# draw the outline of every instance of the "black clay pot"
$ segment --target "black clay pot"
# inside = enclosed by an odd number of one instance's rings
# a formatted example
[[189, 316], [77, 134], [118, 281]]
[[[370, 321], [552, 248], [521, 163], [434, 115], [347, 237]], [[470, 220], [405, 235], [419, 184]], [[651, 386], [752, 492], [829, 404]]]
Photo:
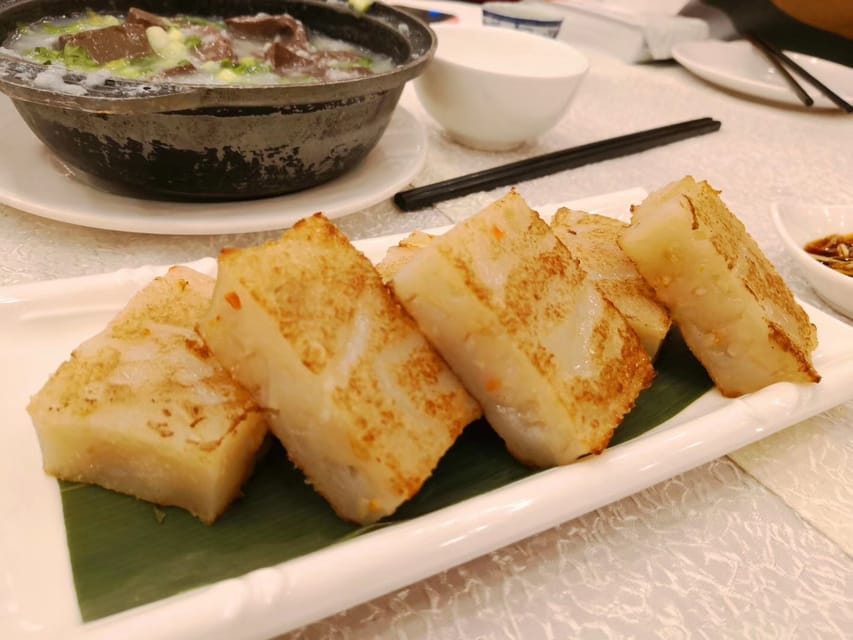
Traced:
[[[377, 143], [389, 121], [405, 83], [419, 74], [435, 52], [435, 35], [425, 24], [401, 11], [377, 3], [365, 14], [354, 13], [344, 1], [296, 0], [176, 0], [152, 1], [90, 0], [85, 6], [96, 11], [123, 12], [132, 5], [162, 15], [183, 14], [224, 17], [259, 13], [289, 13], [311, 28], [389, 56], [399, 65], [393, 71], [346, 81], [302, 85], [238, 86], [145, 83], [116, 79], [88, 87], [85, 76], [69, 73], [44, 82], [46, 67], [0, 53], [0, 90], [8, 95], [29, 127], [67, 165], [110, 183], [154, 198], [216, 200], [259, 198], [302, 190], [333, 179], [357, 165]], [[67, 0], [0, 0], [0, 42], [4, 42], [19, 24], [80, 11], [80, 3]]]

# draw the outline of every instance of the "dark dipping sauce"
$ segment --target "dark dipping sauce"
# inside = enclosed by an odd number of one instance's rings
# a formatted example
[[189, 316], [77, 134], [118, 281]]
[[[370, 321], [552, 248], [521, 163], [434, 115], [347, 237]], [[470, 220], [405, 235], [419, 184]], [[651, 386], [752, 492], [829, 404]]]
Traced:
[[844, 275], [853, 276], [853, 233], [849, 234], [833, 234], [810, 242], [805, 245], [804, 249], [817, 260], [823, 264]]

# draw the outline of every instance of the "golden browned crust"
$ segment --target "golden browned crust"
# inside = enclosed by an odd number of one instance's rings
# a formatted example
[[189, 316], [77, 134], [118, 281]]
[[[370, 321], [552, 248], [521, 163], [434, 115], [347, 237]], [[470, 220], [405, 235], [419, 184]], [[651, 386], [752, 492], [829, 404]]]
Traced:
[[246, 390], [235, 383], [195, 332], [194, 325], [209, 305], [213, 279], [186, 268], [176, 266], [141, 290], [101, 333], [80, 345], [32, 399], [28, 407], [39, 435], [46, 472], [66, 480], [92, 483], [158, 503], [184, 507], [209, 524], [223, 512], [251, 471], [255, 455], [266, 432], [265, 415]]
[[[215, 359], [194, 329], [196, 321], [208, 307], [213, 287], [212, 279], [187, 269], [173, 267], [166, 276], [157, 278], [137, 295], [104, 330], [97, 341], [88, 341], [73, 351], [69, 360], [62, 364], [30, 404], [35, 409], [64, 415], [64, 419], [84, 419], [108, 406], [134, 402], [144, 397], [157, 407], [150, 413], [155, 417], [146, 421], [146, 426], [160, 437], [169, 438], [177, 432], [184, 432], [186, 447], [203, 447], [209, 452], [217, 447], [238, 424], [260, 409], [246, 390], [236, 384]], [[222, 401], [214, 408], [226, 417], [225, 422], [206, 420], [211, 408], [200, 403], [202, 397], [185, 393], [186, 384], [180, 381], [184, 360], [169, 358], [151, 361], [148, 376], [122, 384], [122, 369], [128, 365], [124, 350], [132, 344], [153, 344], [152, 356], [183, 352], [189, 358], [200, 363], [208, 375], [194, 383], [215, 389]], [[162, 335], [155, 335], [156, 327], [170, 327]], [[183, 333], [175, 333], [174, 328], [184, 329]]]
[[634, 265], [618, 244], [619, 238], [628, 225], [613, 218], [564, 208], [556, 212], [551, 228], [560, 240], [580, 263], [582, 268], [592, 277], [600, 291], [619, 311], [638, 334], [648, 353], [654, 357], [670, 328], [671, 318], [665, 306], [657, 300], [654, 290], [639, 273]]
[[687, 343], [724, 395], [735, 396], [754, 391], [774, 382], [817, 382], [820, 378], [811, 361], [811, 354], [817, 345], [817, 330], [782, 278], [739, 219], [728, 209], [716, 189], [689, 176], [654, 193], [634, 209], [631, 227], [623, 233], [620, 243], [661, 299], [669, 308]]
[[[249, 295], [255, 310], [275, 328], [271, 340], [284, 342], [311, 376], [301, 378], [305, 394], [314, 394], [313, 407], [304, 407], [295, 412], [304, 415], [313, 411], [336, 416], [334, 424], [307, 425], [289, 416], [290, 407], [283, 406], [273, 424], [273, 432], [281, 439], [293, 461], [342, 517], [366, 523], [393, 511], [400, 503], [414, 495], [463, 428], [481, 414], [479, 408], [384, 285], [377, 270], [328, 219], [319, 214], [300, 221], [279, 240], [220, 256], [220, 270], [238, 279], [243, 298], [238, 309], [226, 299], [232, 291], [214, 293], [214, 322], [247, 312]], [[344, 435], [342, 456], [352, 458], [352, 470], [373, 492], [361, 498], [327, 478], [329, 461], [303, 437], [303, 429], [327, 429], [331, 439]], [[274, 393], [279, 381], [254, 379], [246, 384]], [[358, 498], [368, 501], [368, 512], [354, 503]], [[222, 358], [215, 341], [211, 347]]]
[[682, 196], [692, 211], [697, 225], [707, 229], [709, 238], [730, 269], [734, 269], [740, 260], [746, 264], [740, 276], [744, 286], [762, 307], [771, 306], [782, 311], [792, 321], [787, 330], [792, 333], [793, 341], [804, 346], [809, 351], [817, 347], [817, 337], [815, 329], [804, 310], [796, 301], [790, 289], [739, 219], [731, 213], [719, 196], [720, 192], [713, 188], [704, 180], [688, 193]]
[[[587, 280], [587, 275], [545, 222], [514, 191], [423, 247], [391, 283], [394, 289], [453, 367], [459, 355], [448, 344], [442, 349], [441, 334], [450, 331], [446, 324], [431, 332], [426, 325], [442, 320], [466, 327], [470, 336], [489, 336], [511, 346], [502, 351], [507, 357], [516, 352], [522, 354], [525, 363], [494, 360], [489, 352], [489, 337], [483, 337], [483, 351], [471, 352], [466, 356], [484, 360], [487, 372], [473, 371], [463, 381], [480, 401], [491, 423], [499, 430], [514, 455], [525, 462], [542, 466], [545, 460], [569, 461], [579, 454], [603, 450], [623, 416], [631, 409], [639, 391], [649, 385], [654, 374], [648, 357], [637, 336], [616, 309]], [[573, 435], [555, 436], [550, 444], [530, 450], [514, 445], [513, 431], [528, 429], [551, 431], [574, 429]], [[529, 409], [529, 398], [513, 392], [520, 385], [543, 389], [542, 397], [553, 395], [555, 405], [541, 411]], [[440, 290], [465, 291], [464, 310], [453, 314], [441, 311]], [[575, 337], [583, 346], [553, 343], [563, 339], [568, 327], [592, 322], [592, 328]], [[501, 413], [530, 414], [516, 425], [503, 429], [495, 422]], [[577, 365], [586, 371], [582, 374], [569, 374], [566, 362], [581, 351], [587, 354]], [[417, 312], [425, 297], [436, 300], [437, 312]], [[521, 381], [509, 378], [521, 368], [532, 373]], [[442, 273], [447, 281], [431, 282], [435, 273]], [[454, 366], [459, 373], [464, 362]]]
[[421, 231], [414, 231], [395, 246], [389, 248], [383, 260], [378, 263], [376, 267], [382, 278], [383, 282], [388, 283], [399, 270], [413, 258], [417, 251], [426, 246], [432, 241], [433, 236]]

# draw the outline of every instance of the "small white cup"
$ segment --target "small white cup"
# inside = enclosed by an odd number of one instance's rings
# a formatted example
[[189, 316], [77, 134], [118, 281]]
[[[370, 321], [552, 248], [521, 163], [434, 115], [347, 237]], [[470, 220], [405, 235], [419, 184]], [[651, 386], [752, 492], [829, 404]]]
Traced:
[[499, 151], [512, 149], [547, 132], [563, 118], [589, 67], [587, 57], [563, 40], [546, 38], [522, 31], [483, 26], [455, 25], [435, 25], [434, 29], [438, 37], [438, 47], [434, 58], [414, 83], [416, 93], [428, 114], [442, 126], [450, 138], [466, 146], [482, 150]]
[[562, 13], [543, 4], [532, 2], [506, 2], [497, 1], [482, 3], [482, 21], [485, 26], [498, 26], [532, 33], [556, 39], [563, 22], [563, 17]]

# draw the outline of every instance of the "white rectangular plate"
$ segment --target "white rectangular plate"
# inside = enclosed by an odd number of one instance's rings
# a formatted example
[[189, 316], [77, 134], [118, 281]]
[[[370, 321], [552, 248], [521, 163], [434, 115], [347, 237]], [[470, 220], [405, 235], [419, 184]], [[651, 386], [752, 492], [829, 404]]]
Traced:
[[[178, 639], [230, 640], [267, 638], [363, 602], [610, 503], [853, 398], [853, 328], [811, 307], [805, 307], [819, 331], [820, 345], [814, 360], [824, 379], [817, 385], [778, 384], [736, 400], [726, 400], [713, 390], [671, 420], [643, 436], [572, 465], [545, 471], [454, 506], [273, 566], [87, 624], [81, 624], [72, 581], [57, 482], [42, 473], [39, 445], [24, 406], [75, 346], [101, 329], [135, 291], [166, 270], [161, 266], [0, 289], [0, 413], [3, 417], [0, 439], [0, 638], [87, 640], [109, 638], [157, 640]], [[636, 189], [577, 202], [573, 206], [625, 218], [628, 204], [641, 200], [645, 192]], [[400, 235], [357, 242], [358, 247], [376, 261]], [[213, 258], [190, 265], [211, 275], [216, 269]], [[557, 205], [538, 207], [547, 218]]]

